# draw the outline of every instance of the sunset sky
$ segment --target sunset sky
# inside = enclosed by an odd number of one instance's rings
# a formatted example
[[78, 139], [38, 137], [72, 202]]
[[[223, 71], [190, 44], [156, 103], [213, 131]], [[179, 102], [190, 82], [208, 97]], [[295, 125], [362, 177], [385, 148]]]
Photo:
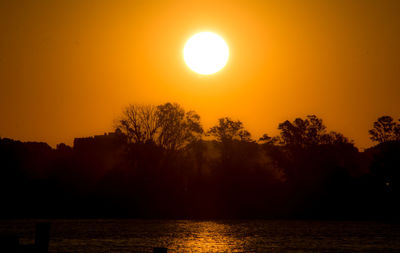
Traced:
[[[349, 1], [113, 1], [3, 1], [0, 5], [0, 136], [26, 141], [44, 141], [54, 146], [61, 141], [71, 145], [74, 137], [89, 136], [111, 131], [123, 108], [130, 103], [153, 104], [176, 102], [199, 113], [205, 129], [215, 124], [218, 118], [228, 116], [241, 121], [257, 140], [264, 133], [278, 135], [277, 125], [282, 121], [313, 114], [323, 118], [329, 130], [335, 130], [354, 140], [357, 147], [362, 148], [370, 146], [368, 131], [379, 116], [390, 115], [400, 119], [400, 1], [353, 0]], [[204, 77], [188, 69], [183, 59], [183, 47], [190, 36], [203, 31], [218, 33], [229, 45], [230, 55], [227, 65], [219, 72]]]

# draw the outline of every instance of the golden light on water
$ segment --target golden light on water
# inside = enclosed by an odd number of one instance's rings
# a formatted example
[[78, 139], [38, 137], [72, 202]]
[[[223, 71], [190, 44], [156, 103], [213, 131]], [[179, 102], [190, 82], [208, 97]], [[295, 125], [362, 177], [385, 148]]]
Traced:
[[228, 60], [229, 56], [229, 49], [227, 44], [222, 37], [214, 33], [210, 32], [202, 32], [196, 34], [189, 39], [185, 45], [183, 52], [185, 62], [191, 70], [200, 74], [207, 75], [215, 73], [222, 69], [226, 64]]
[[230, 225], [211, 221], [194, 222], [182, 221], [177, 222], [177, 230], [182, 231], [180, 230], [186, 231], [186, 237], [178, 237], [168, 242], [168, 248], [175, 252], [183, 252], [190, 248], [192, 252], [227, 252], [238, 251], [242, 249], [243, 241], [233, 236], [234, 232], [232, 230]]

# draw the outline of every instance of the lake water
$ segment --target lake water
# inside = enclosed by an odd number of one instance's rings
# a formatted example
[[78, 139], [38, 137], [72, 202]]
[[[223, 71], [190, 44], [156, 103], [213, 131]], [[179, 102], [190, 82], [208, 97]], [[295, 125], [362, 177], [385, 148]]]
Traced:
[[[289, 221], [254, 220], [250, 221], [217, 221], [157, 220], [51, 220], [52, 224], [49, 252], [83, 252], [87, 253], [98, 252], [152, 252], [153, 247], [167, 247], [169, 252], [400, 252], [400, 225], [372, 222]], [[33, 243], [35, 224], [38, 220], [2, 220], [0, 224], [0, 233], [11, 233], [19, 235], [21, 243]]]

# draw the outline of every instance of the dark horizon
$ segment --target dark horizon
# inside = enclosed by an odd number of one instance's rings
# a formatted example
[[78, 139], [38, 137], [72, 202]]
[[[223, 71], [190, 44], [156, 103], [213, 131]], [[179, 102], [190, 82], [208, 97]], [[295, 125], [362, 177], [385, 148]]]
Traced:
[[[386, 220], [399, 221], [400, 206], [396, 200], [399, 196], [399, 180], [400, 124], [388, 116], [379, 117], [369, 132], [370, 137], [378, 144], [361, 152], [355, 147], [353, 142], [338, 132], [328, 131], [322, 120], [314, 115], [280, 123], [278, 127], [281, 135], [272, 137], [266, 134], [256, 142], [241, 122], [232, 120], [228, 117], [221, 118], [217, 124], [206, 131], [201, 127], [200, 116], [193, 111], [186, 111], [178, 104], [167, 103], [159, 106], [145, 105], [131, 105], [126, 108], [115, 127], [115, 132], [84, 138], [76, 138], [72, 147], [60, 143], [55, 149], [44, 143], [22, 142], [0, 137], [0, 152], [2, 168], [2, 177], [1, 191], [3, 208], [0, 214], [1, 218], [25, 218], [29, 217], [62, 218], [111, 218], [176, 218], [199, 219], [277, 218], [375, 220]], [[27, 206], [36, 206], [32, 211]]]

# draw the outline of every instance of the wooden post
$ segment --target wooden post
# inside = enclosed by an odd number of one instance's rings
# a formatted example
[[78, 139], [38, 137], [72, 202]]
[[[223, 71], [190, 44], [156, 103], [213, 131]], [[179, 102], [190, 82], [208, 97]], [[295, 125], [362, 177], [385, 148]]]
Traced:
[[51, 223], [43, 222], [41, 223], [37, 223], [36, 225], [35, 244], [35, 253], [48, 253], [49, 242], [50, 232]]
[[167, 250], [169, 249], [165, 248], [158, 247], [153, 249], [153, 253], [167, 253]]

